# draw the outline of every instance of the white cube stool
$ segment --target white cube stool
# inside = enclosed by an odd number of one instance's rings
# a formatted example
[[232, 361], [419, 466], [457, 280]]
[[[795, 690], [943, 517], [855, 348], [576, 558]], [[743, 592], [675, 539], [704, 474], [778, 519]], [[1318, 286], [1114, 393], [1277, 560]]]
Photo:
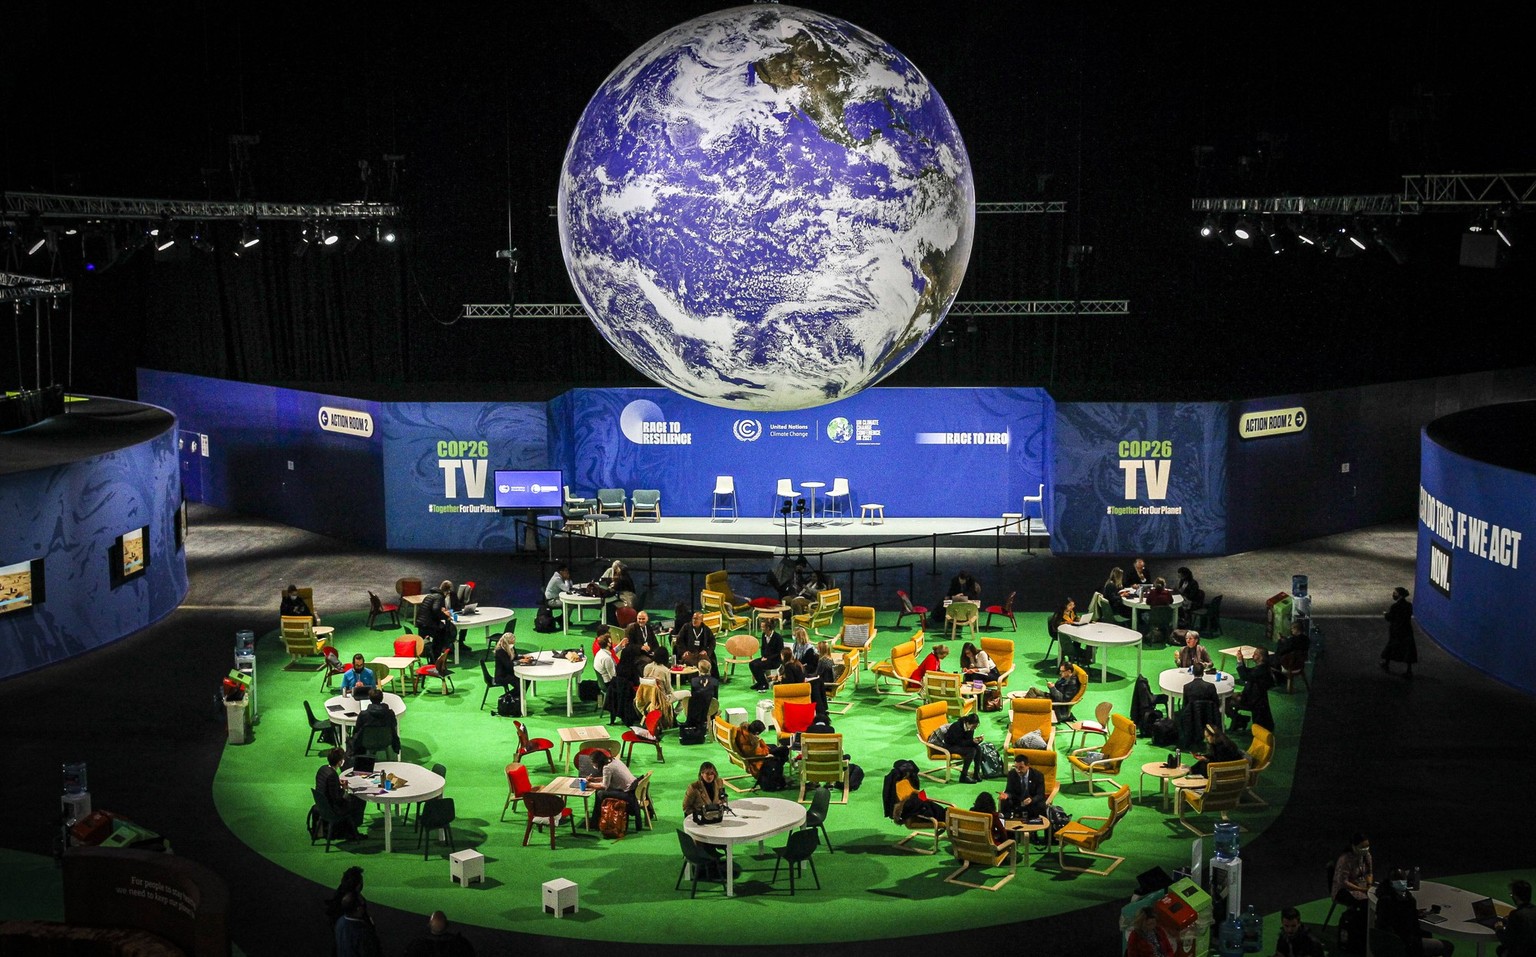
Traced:
[[579, 912], [579, 888], [577, 884], [565, 879], [556, 879], [542, 884], [542, 901], [544, 913], [552, 913], [559, 919], [566, 914]]
[[451, 881], [456, 881], [465, 888], [473, 881], [485, 882], [485, 858], [479, 851], [467, 849], [449, 855]]
[[748, 718], [748, 710], [741, 708], [727, 708], [723, 713], [726, 721], [733, 726], [739, 725], [745, 723]]

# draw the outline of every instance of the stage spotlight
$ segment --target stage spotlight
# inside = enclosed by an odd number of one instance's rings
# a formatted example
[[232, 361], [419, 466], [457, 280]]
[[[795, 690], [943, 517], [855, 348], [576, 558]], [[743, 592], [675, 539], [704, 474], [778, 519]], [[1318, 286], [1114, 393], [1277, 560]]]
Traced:
[[327, 225], [321, 225], [317, 229], [320, 244], [327, 247], [334, 246], [339, 240], [339, 236], [334, 229]]
[[1238, 243], [1245, 247], [1252, 247], [1256, 230], [1251, 222], [1245, 217], [1240, 217], [1233, 228], [1232, 233]]
[[241, 233], [239, 243], [240, 248], [249, 249], [260, 243], [261, 239], [259, 225], [254, 217], [248, 217], [241, 222]]
[[1236, 244], [1231, 231], [1225, 227], [1218, 225], [1216, 232], [1217, 239], [1225, 246], [1229, 248]]
[[1292, 231], [1299, 242], [1307, 246], [1317, 247], [1319, 240], [1319, 235], [1315, 224], [1304, 218], [1292, 224]]
[[1407, 263], [1408, 257], [1399, 244], [1399, 237], [1393, 230], [1374, 227], [1371, 233], [1372, 240], [1390, 256], [1397, 265], [1403, 265]]
[[1363, 251], [1367, 249], [1366, 235], [1360, 224], [1359, 219], [1354, 219], [1341, 228], [1341, 233], [1357, 251]]
[[176, 225], [169, 217], [163, 219], [158, 227], [151, 230], [151, 234], [154, 238], [154, 244], [156, 252], [164, 252], [172, 248], [176, 243]]
[[86, 272], [91, 273], [103, 271], [111, 266], [117, 257], [117, 245], [108, 228], [99, 221], [92, 221], [87, 223], [81, 235], [82, 257]]
[[1261, 220], [1261, 232], [1271, 253], [1277, 255], [1284, 251], [1283, 237], [1275, 223], [1273, 217], [1266, 215]]
[[200, 221], [193, 225], [190, 237], [190, 241], [193, 247], [204, 253], [210, 253], [214, 252], [214, 247], [207, 237], [206, 225]]
[[1202, 238], [1211, 239], [1215, 237], [1218, 230], [1218, 225], [1216, 221], [1213, 217], [1207, 216], [1199, 228], [1199, 234]]
[[50, 233], [40, 233], [34, 241], [29, 246], [27, 250], [27, 255], [34, 255], [45, 247], [50, 245]]
[[380, 219], [377, 224], [375, 230], [376, 241], [389, 244], [396, 243], [397, 235], [395, 229], [389, 219]]
[[1337, 258], [1350, 258], [1364, 247], [1356, 242], [1348, 227], [1342, 225], [1331, 231], [1329, 249]]
[[1505, 247], [1512, 247], [1512, 238], [1513, 234], [1512, 225], [1514, 213], [1513, 205], [1507, 202], [1500, 205], [1494, 215], [1492, 223], [1493, 230]]

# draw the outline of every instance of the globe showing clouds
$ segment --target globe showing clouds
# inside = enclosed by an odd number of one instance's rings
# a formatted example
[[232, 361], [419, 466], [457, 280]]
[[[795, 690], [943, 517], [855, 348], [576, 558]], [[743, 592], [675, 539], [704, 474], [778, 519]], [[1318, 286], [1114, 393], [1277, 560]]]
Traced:
[[717, 11], [672, 28], [635, 52], [610, 75], [588, 104], [571, 139], [561, 172], [558, 217], [563, 255], [576, 292], [604, 338], [642, 373], [663, 386], [712, 405], [760, 411], [805, 409], [851, 396], [901, 367], [941, 323], [963, 279], [974, 232], [974, 186], [965, 147], [950, 113], [927, 79], [891, 45], [845, 21], [801, 8], [766, 3]]

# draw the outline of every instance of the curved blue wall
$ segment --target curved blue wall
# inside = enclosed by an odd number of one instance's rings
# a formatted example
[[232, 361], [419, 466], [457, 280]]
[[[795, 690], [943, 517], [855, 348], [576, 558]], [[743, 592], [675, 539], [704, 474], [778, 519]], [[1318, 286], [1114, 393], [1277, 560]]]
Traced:
[[[1536, 554], [1528, 534], [1536, 528], [1536, 475], [1497, 466], [1454, 452], [1433, 440], [1427, 432], [1422, 435], [1416, 582], [1413, 598], [1416, 620], [1444, 649], [1494, 678], [1526, 692], [1536, 695], [1536, 645], [1531, 638], [1530, 596], [1536, 593]], [[1525, 441], [1525, 436], [1505, 436], [1505, 441]]]
[[[114, 642], [166, 616], [180, 604], [188, 589], [185, 554], [175, 541], [176, 511], [180, 502], [180, 480], [174, 427], [147, 442], [68, 464], [0, 477], [0, 567], [43, 557], [46, 600], [32, 608], [0, 615], [0, 678], [22, 673]], [[113, 587], [108, 555], [119, 534], [147, 525], [151, 560], [145, 575]]]

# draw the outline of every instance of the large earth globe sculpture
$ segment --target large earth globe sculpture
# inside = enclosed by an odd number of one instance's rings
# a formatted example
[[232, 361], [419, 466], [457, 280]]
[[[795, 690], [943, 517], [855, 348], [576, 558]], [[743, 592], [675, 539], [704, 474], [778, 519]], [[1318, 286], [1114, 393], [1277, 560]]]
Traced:
[[801, 8], [766, 4], [720, 10], [681, 24], [639, 48], [607, 78], [583, 112], [569, 144], [560, 179], [558, 218], [563, 255], [576, 292], [604, 338], [642, 373], [663, 386], [712, 405], [758, 411], [805, 409], [850, 396], [899, 369], [943, 321], [964, 276], [974, 233], [974, 186], [966, 150], [950, 112], [923, 74], [892, 46], [851, 23]]

